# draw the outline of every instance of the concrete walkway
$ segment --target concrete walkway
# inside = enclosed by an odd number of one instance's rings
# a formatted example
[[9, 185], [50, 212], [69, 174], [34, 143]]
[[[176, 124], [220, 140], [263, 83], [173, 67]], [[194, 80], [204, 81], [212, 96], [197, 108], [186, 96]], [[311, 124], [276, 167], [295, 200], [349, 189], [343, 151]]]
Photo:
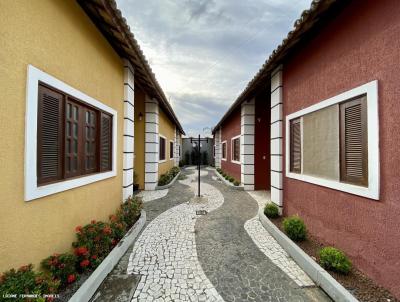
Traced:
[[[260, 224], [256, 217], [259, 203], [246, 192], [235, 190], [216, 180], [212, 169], [201, 170], [202, 190], [203, 198], [195, 198], [193, 193], [197, 191], [197, 171], [188, 168], [183, 173], [187, 178], [176, 183], [165, 193], [159, 195], [164, 197], [151, 201], [147, 201], [144, 205], [148, 217], [147, 225], [135, 243], [108, 277], [95, 296], [95, 301], [330, 301], [323, 292], [314, 286], [312, 282], [284, 251]], [[207, 215], [200, 215], [200, 211], [206, 211]]]

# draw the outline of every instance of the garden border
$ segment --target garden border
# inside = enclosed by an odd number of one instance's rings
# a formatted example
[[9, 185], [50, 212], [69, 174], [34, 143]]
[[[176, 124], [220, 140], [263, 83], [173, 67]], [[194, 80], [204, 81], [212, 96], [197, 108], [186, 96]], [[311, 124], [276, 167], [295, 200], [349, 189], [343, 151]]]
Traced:
[[214, 170], [218, 178], [219, 178], [227, 185], [231, 187], [236, 190], [243, 190], [244, 192], [244, 186], [242, 185], [236, 186], [229, 181], [227, 180], [214, 168]]
[[123, 256], [139, 234], [146, 222], [146, 212], [142, 209], [140, 217], [136, 222], [114, 248], [95, 270], [91, 274], [88, 279], [84, 282], [69, 300], [69, 302], [86, 302], [90, 300], [100, 286], [104, 280], [112, 270], [117, 264], [121, 257]]
[[181, 171], [179, 171], [179, 172], [171, 181], [171, 182], [163, 186], [156, 186], [155, 190], [161, 190], [166, 189], [172, 186], [176, 181], [181, 173]]
[[273, 224], [263, 213], [263, 209], [259, 209], [258, 215], [261, 223], [263, 226], [275, 239], [295, 261], [309, 276], [312, 280], [326, 292], [334, 301], [341, 302], [357, 302], [358, 300], [326, 271], [315, 261]]

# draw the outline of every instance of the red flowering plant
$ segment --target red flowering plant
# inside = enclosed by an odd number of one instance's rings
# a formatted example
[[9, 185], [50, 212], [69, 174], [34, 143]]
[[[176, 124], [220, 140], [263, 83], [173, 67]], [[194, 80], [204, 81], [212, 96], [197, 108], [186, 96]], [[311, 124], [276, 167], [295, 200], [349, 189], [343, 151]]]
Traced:
[[76, 229], [76, 234], [77, 240], [72, 245], [74, 248], [74, 253], [77, 258], [77, 267], [79, 271], [83, 271], [95, 269], [108, 254], [112, 250], [113, 231], [110, 224], [104, 222], [92, 220], [91, 223], [84, 226], [83, 227], [79, 226]]
[[[12, 269], [1, 274], [0, 275], [0, 297], [4, 297], [8, 294], [14, 294], [18, 293], [23, 294], [30, 294], [34, 293], [39, 295], [56, 293], [59, 286], [59, 281], [54, 280], [46, 274], [42, 272], [35, 272], [33, 269], [33, 265], [29, 264], [21, 267], [18, 270]], [[26, 301], [26, 298], [18, 298], [16, 299], [12, 299], [12, 301]]]
[[112, 241], [112, 245], [114, 246], [122, 239], [126, 232], [126, 229], [127, 227], [125, 222], [120, 220], [120, 218], [116, 215], [111, 215], [109, 216], [111, 231], [112, 229], [112, 237], [113, 237]]
[[128, 228], [129, 228], [134, 225], [134, 224], [138, 219], [140, 216], [141, 211], [143, 207], [143, 203], [141, 198], [135, 197], [128, 197], [126, 201], [122, 204], [121, 204], [120, 208], [117, 212], [117, 216], [119, 221], [125, 223]]
[[60, 280], [60, 287], [65, 287], [69, 284], [75, 281], [77, 277], [76, 266], [77, 258], [75, 255], [68, 253], [61, 254], [55, 254], [41, 261], [41, 267], [46, 271], [50, 273], [54, 280]]

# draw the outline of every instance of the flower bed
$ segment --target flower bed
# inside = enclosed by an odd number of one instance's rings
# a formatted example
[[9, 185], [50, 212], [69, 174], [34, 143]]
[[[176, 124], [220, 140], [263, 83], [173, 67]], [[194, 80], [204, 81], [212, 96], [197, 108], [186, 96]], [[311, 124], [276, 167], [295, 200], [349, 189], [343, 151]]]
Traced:
[[227, 184], [234, 187], [241, 188], [243, 187], [241, 185], [240, 187], [240, 182], [233, 177], [224, 172], [222, 169], [218, 168], [214, 169], [216, 170], [217, 174], [221, 180], [222, 180]]
[[172, 167], [167, 173], [160, 175], [158, 183], [159, 188], [160, 187], [164, 187], [170, 184], [176, 177], [180, 172], [180, 168], [178, 167]]
[[[379, 286], [353, 266], [347, 274], [340, 273], [328, 269], [328, 273], [345, 288], [350, 292], [360, 301], [366, 302], [379, 301], [389, 301], [391, 302], [398, 301], [389, 291]], [[310, 234], [307, 234], [307, 239], [302, 241], [295, 242], [301, 249], [317, 262], [320, 263], [320, 251], [324, 248], [323, 244]], [[286, 218], [282, 217], [277, 218], [269, 218], [271, 222], [283, 232], [285, 232], [283, 221]]]
[[[76, 227], [76, 234], [77, 240], [72, 243], [73, 249], [73, 253], [54, 254], [41, 261], [41, 271], [34, 272], [32, 265], [21, 267], [17, 272], [13, 269], [6, 272], [0, 275], [0, 296], [12, 294], [18, 294], [22, 293], [31, 294], [36, 294], [40, 297], [38, 301], [53, 301], [54, 297], [45, 297], [44, 294], [57, 294], [62, 297], [63, 292], [71, 292], [71, 287], [77, 289], [74, 283], [79, 280], [82, 275], [85, 278], [96, 269], [123, 237], [125, 234], [135, 223], [139, 219], [142, 207], [142, 203], [140, 199], [136, 198], [129, 198], [121, 205], [116, 214], [110, 215], [109, 222], [105, 222], [92, 220], [90, 224]], [[24, 298], [18, 299], [12, 301], [27, 301]]]

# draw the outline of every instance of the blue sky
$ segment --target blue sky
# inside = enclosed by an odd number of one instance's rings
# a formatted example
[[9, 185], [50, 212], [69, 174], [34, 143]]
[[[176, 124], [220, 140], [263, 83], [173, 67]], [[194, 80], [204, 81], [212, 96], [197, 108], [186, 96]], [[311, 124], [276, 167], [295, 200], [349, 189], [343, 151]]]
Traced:
[[303, 10], [309, 8], [310, 0], [254, 0], [248, 1], [224, 0], [117, 0], [118, 6], [131, 28], [154, 72], [187, 134], [191, 135], [202, 134], [204, 128], [210, 128], [215, 125], [245, 87], [271, 53], [293, 27], [294, 22], [300, 15]]

